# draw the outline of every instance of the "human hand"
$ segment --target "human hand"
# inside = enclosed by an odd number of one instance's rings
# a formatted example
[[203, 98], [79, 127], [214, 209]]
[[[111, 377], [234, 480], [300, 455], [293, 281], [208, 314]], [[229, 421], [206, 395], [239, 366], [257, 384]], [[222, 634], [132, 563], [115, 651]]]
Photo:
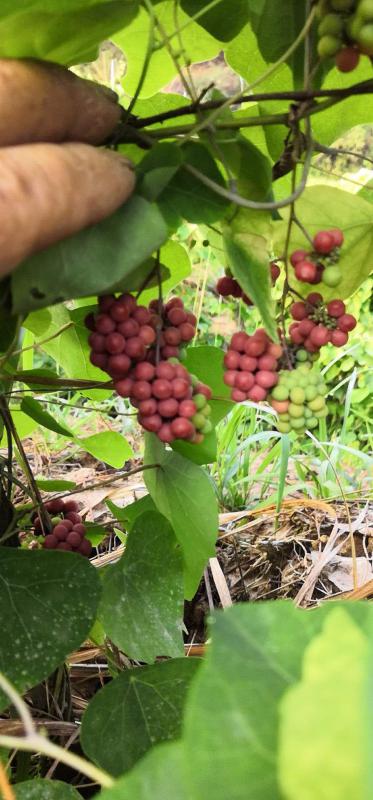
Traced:
[[31, 60], [0, 59], [0, 278], [10, 272], [27, 256], [71, 235], [83, 228], [96, 223], [113, 213], [132, 193], [135, 183], [134, 171], [127, 159], [114, 152], [91, 146], [101, 144], [111, 135], [119, 121], [121, 110], [114, 93], [103, 87], [80, 78], [59, 65]]

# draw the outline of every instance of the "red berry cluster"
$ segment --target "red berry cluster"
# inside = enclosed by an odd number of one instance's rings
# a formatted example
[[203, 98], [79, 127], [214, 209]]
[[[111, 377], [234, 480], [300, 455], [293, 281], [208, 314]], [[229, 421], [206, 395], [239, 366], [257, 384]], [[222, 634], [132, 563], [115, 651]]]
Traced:
[[313, 251], [297, 250], [292, 253], [290, 257], [290, 262], [294, 268], [295, 276], [300, 282], [304, 282], [312, 284], [317, 284], [321, 282], [328, 286], [335, 286], [340, 283], [342, 276], [341, 270], [336, 266], [339, 256], [339, 249], [343, 243], [344, 239], [342, 231], [337, 228], [329, 230], [319, 231], [313, 239]]
[[[194, 314], [185, 310], [183, 302], [180, 298], [175, 297], [164, 305], [157, 300], [153, 300], [149, 305], [149, 309], [152, 313], [152, 318], [151, 323], [155, 330], [159, 332], [159, 337], [160, 357], [163, 359], [174, 358], [180, 358], [181, 354], [181, 349], [193, 339], [196, 333], [196, 327], [197, 319]], [[153, 348], [149, 359], [155, 364], [155, 348]]]
[[196, 317], [184, 310], [182, 301], [178, 298], [172, 298], [159, 315], [158, 311], [158, 301], [153, 301], [148, 308], [139, 304], [131, 294], [123, 294], [116, 299], [113, 295], [99, 297], [99, 314], [89, 314], [85, 321], [86, 326], [91, 332], [88, 339], [91, 350], [91, 363], [107, 372], [113, 380], [116, 389], [116, 383], [126, 377], [135, 364], [147, 360], [155, 362], [158, 342], [161, 358], [178, 357], [180, 354], [180, 347], [190, 341], [195, 335]]
[[[244, 293], [239, 284], [238, 281], [228, 274], [219, 279], [216, 285], [216, 290], [221, 296], [226, 297], [241, 298], [247, 306], [253, 305], [253, 301]], [[277, 263], [273, 261], [269, 264], [270, 268], [272, 284], [274, 285], [280, 274], [280, 269]]]
[[[45, 535], [42, 544], [43, 548], [77, 552], [84, 556], [89, 557], [92, 551], [92, 547], [90, 542], [86, 537], [86, 529], [78, 512], [78, 504], [74, 501], [57, 498], [46, 503], [45, 506], [46, 511], [52, 516], [51, 523], [51, 531]], [[43, 535], [43, 527], [40, 517], [37, 513], [33, 518], [34, 530], [36, 535]]]
[[148, 362], [143, 362], [136, 365], [129, 376], [117, 384], [117, 393], [130, 398], [131, 402], [138, 410], [138, 421], [146, 431], [155, 433], [162, 442], [170, 443], [176, 439], [185, 439], [197, 444], [203, 440], [205, 434], [213, 430], [209, 417], [211, 409], [207, 401], [212, 397], [211, 389], [189, 373], [182, 364], [169, 361], [162, 361], [156, 366]]
[[312, 293], [307, 296], [305, 302], [297, 301], [290, 308], [290, 312], [295, 322], [290, 325], [289, 332], [292, 342], [297, 345], [302, 345], [309, 353], [316, 353], [323, 346], [330, 342], [337, 347], [344, 346], [348, 340], [348, 333], [354, 329], [357, 323], [354, 316], [346, 313], [345, 303], [339, 299], [332, 300], [324, 305], [322, 296], [318, 293]]
[[224, 363], [226, 370], [224, 376], [224, 382], [232, 388], [231, 395], [232, 400], [239, 402], [246, 400], [257, 402], [265, 400], [269, 390], [278, 383], [278, 361], [283, 352], [281, 345], [273, 343], [263, 329], [259, 329], [251, 336], [243, 332], [234, 333], [227, 352], [224, 358]]

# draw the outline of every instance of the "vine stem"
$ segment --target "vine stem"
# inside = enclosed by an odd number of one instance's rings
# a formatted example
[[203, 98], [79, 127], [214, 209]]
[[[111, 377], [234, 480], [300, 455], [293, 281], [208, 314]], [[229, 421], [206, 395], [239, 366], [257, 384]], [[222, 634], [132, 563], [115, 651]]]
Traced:
[[114, 780], [110, 775], [79, 756], [51, 742], [37, 731], [28, 708], [21, 696], [15, 688], [1, 672], [0, 675], [0, 687], [17, 710], [23, 724], [25, 733], [23, 737], [0, 735], [0, 747], [32, 752], [40, 752], [49, 758], [56, 759], [60, 762], [85, 775], [96, 783], [106, 788], [111, 788], [114, 784]]

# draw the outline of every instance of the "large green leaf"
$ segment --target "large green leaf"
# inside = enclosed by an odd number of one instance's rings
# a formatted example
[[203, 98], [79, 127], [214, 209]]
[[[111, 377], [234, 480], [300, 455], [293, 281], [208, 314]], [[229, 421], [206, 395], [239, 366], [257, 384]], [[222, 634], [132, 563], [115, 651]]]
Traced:
[[168, 233], [165, 221], [158, 208], [139, 195], [134, 195], [129, 201], [109, 218], [74, 235], [40, 253], [35, 254], [22, 263], [13, 274], [11, 279], [12, 307], [14, 312], [26, 312], [70, 299], [102, 293], [115, 287], [119, 282], [123, 285], [124, 279], [128, 280], [128, 288], [131, 288], [131, 279], [135, 271], [167, 238]]
[[269, 267], [269, 254], [271, 227], [270, 213], [240, 209], [229, 224], [224, 224], [224, 242], [229, 266], [231, 270], [246, 294], [252, 299], [261, 315], [263, 324], [271, 338], [276, 340], [277, 336], [273, 301], [271, 295]]
[[[344, 133], [358, 124], [372, 123], [372, 116], [370, 103], [366, 95], [353, 95], [332, 106], [323, 112], [312, 116], [313, 137], [324, 145], [330, 145]], [[328, 73], [323, 83], [323, 89], [347, 89], [351, 84], [351, 74], [342, 72], [333, 67]], [[359, 64], [353, 73], [353, 84], [372, 79], [372, 68], [369, 57], [361, 57]]]
[[198, 659], [180, 658], [137, 669], [127, 670], [97, 693], [92, 699], [83, 717], [81, 739], [84, 751], [88, 757], [114, 776], [118, 776], [129, 770], [146, 752], [159, 742], [175, 739], [181, 735], [182, 714], [186, 697], [186, 693], [200, 663]]
[[122, 468], [127, 460], [133, 456], [133, 450], [128, 442], [119, 432], [113, 431], [104, 431], [84, 438], [76, 438], [76, 442], [97, 459], [102, 461], [118, 469]]
[[[65, 659], [67, 655], [84, 641], [96, 616], [100, 590], [98, 575], [87, 559], [77, 554], [63, 552], [18, 550], [0, 548], [0, 603], [2, 624], [0, 660], [0, 669], [21, 692], [45, 678]], [[1, 707], [8, 705], [6, 699], [1, 695]]]
[[33, 57], [51, 60], [65, 64], [74, 64], [94, 59], [97, 55], [98, 45], [115, 31], [125, 26], [135, 17], [138, 6], [138, 0], [59, 0], [58, 4], [53, 0], [14, 0], [3, 0], [0, 7], [0, 57]]
[[51, 781], [44, 779], [39, 779], [35, 779], [26, 781], [12, 787], [16, 800], [78, 800], [82, 797], [73, 787], [60, 781]]
[[128, 531], [132, 526], [138, 517], [146, 511], [156, 511], [156, 507], [149, 494], [128, 505], [121, 507], [109, 500], [105, 501], [107, 506], [117, 521], [122, 522]]
[[316, 797], [328, 800], [368, 800], [371, 796], [367, 775], [370, 759], [371, 743], [368, 738], [367, 691], [367, 676], [371, 669], [368, 658], [369, 643], [367, 638], [345, 610], [338, 608], [329, 613], [322, 631], [311, 643], [304, 653], [302, 681], [285, 693], [280, 706], [279, 779], [285, 800], [312, 800]]
[[211, 5], [210, 0], [181, 0], [181, 6], [186, 13], [192, 17], [198, 14], [198, 23], [217, 39], [225, 42], [229, 41], [235, 37], [248, 20], [249, 16], [248, 5], [247, 0], [236, 0], [233, 13], [231, 0], [222, 0], [213, 8], [200, 16], [200, 13], [203, 7]]
[[[256, 36], [262, 57], [267, 62], [276, 62], [282, 57], [299, 34], [305, 23], [305, 3], [301, 3], [297, 0], [289, 0], [285, 3], [280, 3], [276, 0], [248, 0], [251, 25]], [[300, 87], [303, 81], [304, 61], [304, 51], [302, 46], [299, 46], [287, 61], [293, 72], [295, 87]]]
[[177, 741], [162, 744], [151, 750], [128, 775], [118, 780], [112, 788], [104, 791], [97, 796], [97, 800], [123, 800], [128, 797], [132, 800], [164, 800], [168, 798], [175, 800], [194, 800], [184, 771], [185, 757], [182, 742]]
[[[186, 360], [184, 364], [190, 372], [212, 388], [213, 396], [219, 398], [210, 400], [211, 412], [210, 419], [214, 426], [230, 411], [233, 405], [229, 398], [230, 390], [223, 382], [223, 362], [224, 354], [221, 349], [209, 346], [188, 347]], [[187, 442], [177, 441], [171, 445], [174, 450], [190, 460], [201, 465], [213, 462], [216, 458], [216, 435], [214, 430], [206, 435], [203, 442], [197, 446]]]
[[118, 563], [108, 570], [104, 577], [102, 601], [99, 612], [99, 616], [109, 637], [130, 657], [139, 661], [152, 662], [158, 656], [176, 657], [183, 654], [182, 626], [183, 610], [182, 569], [182, 559], [173, 530], [166, 518], [157, 512], [146, 512], [135, 520], [127, 539], [125, 552]]
[[157, 508], [171, 523], [178, 541], [181, 546], [184, 560], [184, 574], [185, 596], [189, 599], [194, 595], [207, 561], [215, 552], [214, 546], [218, 530], [218, 508], [213, 486], [207, 474], [198, 466], [174, 452], [167, 451], [154, 435], [146, 435], [145, 464], [159, 464], [157, 468], [144, 472], [144, 480], [148, 490]]
[[[308, 188], [297, 202], [296, 207], [297, 216], [310, 235], [314, 236], [317, 231], [339, 226], [343, 231], [345, 238], [339, 263], [342, 273], [341, 283], [337, 287], [329, 288], [320, 283], [322, 295], [327, 300], [337, 297], [344, 299], [350, 296], [369, 275], [373, 266], [373, 206], [358, 195], [353, 195], [340, 189], [323, 185]], [[300, 248], [308, 249], [308, 243], [301, 231], [294, 224], [290, 242], [290, 251]], [[276, 224], [275, 238], [278, 252], [283, 252], [288, 222], [280, 222]], [[291, 271], [291, 283], [301, 295], [305, 295], [315, 287], [296, 281]]]
[[[137, 88], [144, 63], [144, 59], [149, 38], [150, 20], [149, 16], [145, 10], [140, 9], [139, 13], [129, 26], [115, 34], [111, 39], [124, 51], [127, 62], [127, 70], [122, 82], [126, 95], [133, 95]], [[221, 48], [218, 42], [197, 24], [192, 22], [182, 9], [178, 9], [177, 20], [180, 27], [188, 22], [181, 34], [183, 47], [190, 61], [204, 61], [217, 55]], [[164, 87], [175, 75], [175, 65], [167, 46], [158, 47], [153, 53], [144, 83], [141, 89], [141, 97], [150, 97]], [[162, 32], [156, 30], [156, 42], [163, 42], [163, 32], [167, 35], [174, 34], [176, 28], [173, 4], [166, 0], [155, 4], [154, 9], [162, 27]], [[172, 42], [173, 47], [179, 47], [178, 39], [174, 38]]]

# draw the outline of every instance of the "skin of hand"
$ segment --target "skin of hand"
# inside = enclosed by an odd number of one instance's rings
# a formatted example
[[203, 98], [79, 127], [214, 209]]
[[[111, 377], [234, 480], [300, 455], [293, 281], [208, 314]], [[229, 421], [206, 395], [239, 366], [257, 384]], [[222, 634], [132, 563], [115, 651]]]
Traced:
[[126, 158], [112, 151], [97, 147], [112, 135], [120, 121], [121, 110], [114, 92], [77, 76], [59, 65], [33, 60], [4, 59], [0, 61], [0, 217], [0, 279], [11, 271], [25, 258], [109, 216], [131, 196], [135, 185], [134, 169]]

